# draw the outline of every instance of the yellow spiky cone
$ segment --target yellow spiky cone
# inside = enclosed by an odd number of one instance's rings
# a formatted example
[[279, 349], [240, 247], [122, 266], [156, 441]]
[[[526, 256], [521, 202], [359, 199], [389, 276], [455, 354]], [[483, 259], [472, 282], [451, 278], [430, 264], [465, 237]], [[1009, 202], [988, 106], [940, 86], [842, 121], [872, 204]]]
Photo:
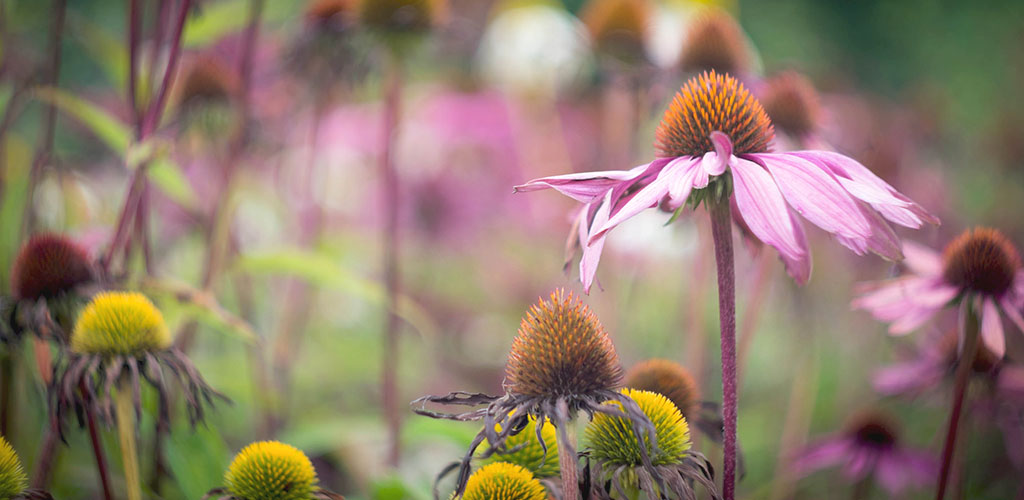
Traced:
[[0, 499], [8, 499], [22, 492], [27, 486], [27, 478], [18, 456], [14, 449], [3, 436], [0, 436]]
[[171, 337], [162, 315], [149, 299], [141, 294], [133, 292], [105, 292], [96, 295], [81, 313], [71, 336], [71, 351], [82, 354], [118, 355], [133, 356], [165, 349], [171, 345]]
[[[661, 394], [627, 388], [620, 391], [633, 399], [655, 427], [657, 443], [657, 454], [653, 452], [648, 436], [644, 435], [644, 440], [653, 465], [668, 465], [681, 463], [691, 445], [689, 427], [680, 412], [670, 400]], [[628, 466], [638, 466], [642, 464], [642, 458], [640, 445], [633, 431], [633, 425], [628, 419], [600, 413], [596, 415], [585, 430], [585, 438], [590, 449], [592, 458], [605, 463]], [[617, 402], [609, 402], [608, 404], [622, 406]]]
[[467, 483], [467, 487], [463, 496], [463, 500], [547, 500], [547, 495], [541, 483], [526, 469], [517, 465], [501, 462], [484, 466], [472, 474]]
[[316, 489], [317, 477], [311, 462], [303, 452], [292, 446], [275, 441], [254, 442], [242, 449], [235, 457], [224, 476], [229, 492], [236, 497], [248, 500], [308, 500]]

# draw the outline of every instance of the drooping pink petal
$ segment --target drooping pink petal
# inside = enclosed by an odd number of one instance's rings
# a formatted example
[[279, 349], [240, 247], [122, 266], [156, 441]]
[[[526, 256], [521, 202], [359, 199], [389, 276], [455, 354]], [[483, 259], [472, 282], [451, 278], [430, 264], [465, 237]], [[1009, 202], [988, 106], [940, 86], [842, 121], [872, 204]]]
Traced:
[[[679, 181], [678, 176], [686, 177], [693, 165], [693, 161], [688, 157], [680, 157], [667, 164], [658, 174], [657, 178], [631, 195], [626, 203], [617, 208], [613, 208], [609, 219], [600, 225], [595, 225], [590, 237], [592, 241], [597, 238], [602, 237], [611, 229], [630, 218], [649, 208], [656, 206], [669, 193], [671, 188]], [[610, 192], [614, 202], [615, 192]]]
[[1013, 298], [1007, 294], [999, 299], [999, 304], [1002, 310], [1010, 319], [1018, 329], [1020, 332], [1024, 333], [1024, 317], [1022, 317], [1019, 307], [1019, 305], [1015, 304]]
[[645, 164], [626, 171], [602, 171], [567, 174], [538, 178], [513, 188], [515, 192], [528, 192], [551, 188], [582, 203], [589, 203], [599, 200], [607, 191], [620, 183], [634, 179], [644, 173], [651, 164]]
[[799, 245], [804, 249], [808, 249], [802, 257], [792, 258], [781, 253], [779, 255], [785, 266], [787, 272], [794, 280], [799, 285], [805, 285], [809, 280], [811, 276], [813, 266], [811, 253], [809, 250], [809, 245], [801, 222], [794, 216], [790, 214], [791, 220], [794, 230], [794, 234]]
[[983, 301], [981, 315], [981, 338], [985, 345], [997, 358], [1001, 359], [1005, 353], [1005, 339], [1001, 316], [995, 301], [990, 298], [987, 298]]
[[687, 199], [692, 191], [697, 177], [703, 170], [696, 165], [697, 159], [690, 158], [687, 163], [680, 163], [678, 172], [672, 174], [672, 178], [669, 182], [669, 193], [670, 202], [676, 207], [681, 206]]
[[877, 464], [874, 472], [879, 484], [891, 495], [898, 495], [904, 491], [911, 481], [911, 472], [903, 461], [902, 454], [897, 450], [890, 450], [879, 453]]
[[905, 258], [903, 262], [911, 272], [924, 276], [938, 276], [942, 274], [943, 266], [941, 256], [936, 252], [929, 248], [910, 241], [904, 241], [902, 247]]
[[912, 394], [934, 387], [940, 382], [946, 370], [932, 359], [918, 359], [884, 367], [877, 371], [873, 379], [873, 387], [880, 393], [885, 395]]
[[867, 240], [871, 235], [872, 227], [854, 200], [833, 177], [810, 162], [794, 155], [766, 153], [747, 156], [756, 158], [764, 165], [775, 180], [786, 200], [798, 213], [811, 222], [828, 232], [846, 238]]
[[871, 226], [871, 236], [866, 240], [855, 238], [835, 237], [839, 242], [859, 255], [863, 255], [866, 251], [870, 251], [886, 259], [893, 261], [899, 261], [903, 259], [900, 240], [886, 221], [877, 212], [870, 208], [863, 201], [857, 201], [858, 207]]
[[580, 262], [580, 277], [585, 293], [589, 294], [594, 280], [605, 242], [605, 236], [591, 238], [592, 228], [601, 227], [608, 219], [612, 198], [611, 192], [607, 192], [602, 204], [595, 213], [594, 218], [587, 233], [582, 233], [586, 225], [581, 226], [580, 234], [583, 250]]
[[851, 440], [845, 437], [833, 437], [811, 445], [801, 452], [791, 463], [794, 474], [799, 477], [805, 476], [817, 470], [832, 467], [842, 462], [847, 456], [853, 446]]
[[844, 476], [852, 480], [859, 480], [864, 478], [874, 470], [877, 463], [878, 455], [878, 451], [867, 446], [855, 444], [850, 451], [848, 460], [841, 470]]
[[959, 291], [938, 279], [910, 276], [870, 285], [868, 290], [852, 302], [853, 308], [867, 310], [878, 320], [891, 323], [889, 333], [896, 335], [906, 334], [925, 323], [936, 313], [957, 296]]
[[798, 261], [808, 256], [808, 252], [805, 242], [800, 241], [794, 222], [781, 192], [769, 173], [762, 167], [748, 160], [737, 158], [732, 165], [735, 200], [744, 220], [753, 234], [765, 243], [775, 248], [787, 260]]
[[706, 153], [701, 160], [701, 165], [704, 171], [710, 176], [717, 176], [724, 173], [732, 157], [733, 147], [732, 142], [726, 134], [718, 131], [715, 131], [710, 134], [710, 139], [714, 147], [714, 151]]

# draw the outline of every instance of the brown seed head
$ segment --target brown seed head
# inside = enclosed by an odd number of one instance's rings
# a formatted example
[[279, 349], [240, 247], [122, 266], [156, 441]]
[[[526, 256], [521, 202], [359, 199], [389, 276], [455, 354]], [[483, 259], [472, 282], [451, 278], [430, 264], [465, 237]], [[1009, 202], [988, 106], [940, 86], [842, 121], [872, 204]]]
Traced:
[[447, 5], [446, 0], [358, 0], [358, 18], [363, 25], [372, 28], [392, 32], [424, 32], [429, 30], [438, 23], [445, 13]]
[[645, 59], [645, 42], [650, 20], [651, 5], [648, 0], [590, 0], [585, 6], [581, 16], [598, 51], [626, 61], [641, 61]]
[[698, 406], [700, 399], [700, 393], [696, 383], [691, 374], [681, 365], [673, 361], [662, 359], [649, 359], [634, 366], [627, 373], [625, 379], [625, 387], [654, 392], [664, 395], [676, 405], [687, 420], [692, 422], [698, 411]]
[[816, 130], [819, 124], [820, 114], [820, 104], [818, 95], [812, 83], [803, 75], [794, 71], [787, 71], [773, 77], [767, 83], [767, 87], [761, 101], [773, 124], [793, 136], [804, 136]]
[[657, 129], [655, 146], [659, 157], [697, 156], [714, 150], [710, 137], [711, 132], [718, 131], [726, 134], [733, 141], [734, 154], [766, 152], [774, 135], [772, 123], [760, 104], [741, 83], [731, 76], [710, 71], [692, 78], [684, 84], [671, 103]]
[[846, 429], [860, 444], [881, 448], [892, 447], [898, 440], [899, 430], [892, 418], [885, 414], [874, 410], [870, 410], [861, 413], [852, 418]]
[[1018, 252], [1011, 242], [997, 230], [979, 227], [964, 232], [949, 244], [943, 252], [944, 269], [943, 276], [946, 281], [966, 291], [990, 295], [1001, 295], [1011, 288], [1016, 274], [1022, 265]]
[[750, 57], [743, 32], [733, 17], [721, 9], [708, 9], [691, 23], [683, 49], [680, 62], [683, 69], [689, 71], [715, 70], [726, 73], [739, 74], [748, 69]]
[[39, 234], [30, 238], [20, 251], [14, 262], [11, 277], [11, 285], [13, 293], [18, 300], [37, 300], [42, 297], [51, 298], [71, 290], [76, 286], [91, 281], [93, 276], [88, 253], [71, 239], [58, 234]]
[[178, 95], [178, 101], [180, 105], [205, 104], [216, 102], [227, 102], [236, 94], [239, 85], [237, 77], [233, 71], [217, 58], [207, 56], [196, 60], [185, 73]]
[[517, 395], [554, 398], [587, 396], [599, 391], [614, 390], [621, 382], [622, 372], [618, 357], [609, 337], [591, 310], [570, 292], [559, 289], [552, 293], [549, 300], [540, 300], [525, 314], [513, 343], [506, 367], [506, 387], [509, 392]]

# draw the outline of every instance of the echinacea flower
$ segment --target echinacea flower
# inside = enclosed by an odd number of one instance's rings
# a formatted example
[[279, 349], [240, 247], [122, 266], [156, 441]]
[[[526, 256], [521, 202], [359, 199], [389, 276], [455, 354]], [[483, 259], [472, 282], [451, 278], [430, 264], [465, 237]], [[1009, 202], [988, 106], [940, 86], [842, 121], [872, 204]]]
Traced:
[[33, 489], [28, 489], [28, 479], [17, 453], [4, 436], [0, 435], [0, 499], [7, 500], [52, 500], [52, 496], [43, 490]]
[[[485, 463], [503, 462], [520, 466], [532, 473], [536, 478], [544, 478], [555, 477], [559, 475], [559, 461], [555, 427], [549, 422], [545, 422], [542, 428], [538, 431], [536, 417], [529, 417], [525, 425], [518, 433], [510, 435], [506, 440], [503, 447], [494, 450], [493, 455], [486, 459]], [[495, 430], [500, 433], [501, 429], [499, 424]]]
[[[663, 395], [654, 392], [622, 388], [621, 393], [636, 402], [655, 427], [656, 450], [646, 436], [642, 441], [635, 439], [631, 431], [632, 424], [624, 418], [603, 414], [597, 414], [585, 429], [585, 438], [591, 461], [591, 473], [594, 478], [593, 493], [599, 498], [630, 499], [642, 490], [650, 498], [670, 498], [687, 499], [696, 498], [691, 483], [696, 481], [702, 484], [715, 498], [717, 495], [710, 466], [702, 455], [693, 451], [687, 421], [673, 402]], [[652, 477], [646, 468], [641, 465], [645, 447], [656, 475]], [[622, 404], [614, 400], [608, 405], [615, 406]]]
[[817, 470], [839, 466], [844, 477], [849, 483], [857, 483], [869, 479], [873, 480], [892, 496], [898, 495], [911, 487], [921, 487], [933, 480], [938, 469], [938, 464], [934, 457], [928, 453], [906, 447], [900, 440], [898, 430], [887, 415], [875, 412], [868, 412], [855, 417], [843, 432], [826, 438], [809, 446], [800, 453], [793, 463], [794, 471], [801, 476], [805, 476]]
[[811, 257], [803, 227], [794, 212], [835, 236], [838, 241], [859, 255], [870, 251], [893, 260], [902, 258], [899, 241], [886, 220], [915, 229], [927, 222], [938, 223], [936, 218], [854, 160], [835, 152], [813, 150], [781, 153], [767, 152], [774, 134], [773, 127], [761, 104], [733, 77], [712, 71], [689, 80], [676, 95], [657, 130], [658, 159], [630, 170], [577, 173], [535, 179], [514, 188], [523, 192], [552, 188], [584, 204], [576, 222], [582, 254], [579, 271], [586, 292], [590, 290], [608, 231], [644, 210], [664, 204], [673, 211], [708, 200], [728, 200], [734, 207], [734, 217], [757, 239], [777, 250], [789, 273], [799, 284], [806, 283], [811, 273]]
[[594, 47], [599, 54], [608, 56], [624, 64], [639, 64], [647, 61], [645, 46], [647, 34], [650, 27], [652, 6], [649, 0], [591, 0], [583, 7], [581, 18], [586, 26]]
[[343, 500], [341, 495], [319, 488], [315, 470], [309, 458], [297, 448], [277, 441], [262, 441], [249, 444], [235, 456], [224, 476], [226, 486], [209, 491], [203, 499], [214, 498], [221, 500]]
[[[501, 450], [508, 450], [508, 438], [524, 429], [531, 415], [536, 419], [535, 434], [542, 447], [547, 446], [542, 431], [549, 420], [556, 430], [564, 490], [577, 487], [573, 482], [577, 466], [575, 445], [568, 437], [567, 426], [571, 426], [580, 410], [588, 414], [605, 413], [625, 418], [631, 423], [634, 437], [639, 440], [644, 435], [654, 439], [655, 428], [634, 400], [616, 391], [621, 383], [622, 371], [616, 351], [602, 325], [587, 307], [577, 298], [563, 290], [555, 290], [548, 300], [540, 300], [527, 312], [513, 341], [506, 368], [505, 395], [498, 397], [475, 393], [456, 392], [443, 396], [427, 396], [414, 401], [414, 413], [430, 417], [463, 421], [483, 420], [484, 424], [460, 464], [455, 492], [457, 496], [464, 493], [472, 459], [478, 447], [486, 440], [489, 448], [479, 455], [485, 458]], [[426, 409], [428, 403], [487, 407], [456, 414], [434, 412]], [[652, 468], [646, 449], [641, 449], [642, 463]], [[618, 401], [622, 407], [607, 406], [606, 401]]]
[[696, 428], [716, 443], [722, 443], [722, 420], [721, 411], [717, 403], [701, 400], [700, 390], [690, 372], [680, 364], [666, 359], [650, 359], [634, 365], [626, 374], [624, 386], [629, 388], [653, 392], [664, 395], [678, 408], [682, 415], [691, 426]]
[[818, 94], [810, 80], [803, 74], [790, 70], [778, 74], [766, 80], [760, 95], [760, 99], [773, 125], [799, 144], [803, 144], [819, 129], [822, 112]]
[[[938, 339], [930, 338], [923, 342], [914, 352], [913, 357], [882, 368], [877, 371], [873, 380], [875, 389], [880, 393], [886, 395], [902, 395], [915, 396], [937, 388], [945, 382], [952, 382], [954, 374], [963, 354], [959, 349], [959, 334], [954, 328], [940, 334]], [[971, 364], [971, 373], [976, 376], [986, 378], [994, 382], [997, 378], [1002, 364], [1001, 359], [983, 345], [977, 349], [975, 357]]]
[[979, 318], [981, 338], [984, 346], [999, 359], [1005, 354], [1005, 340], [1002, 316], [1006, 316], [1020, 331], [1024, 332], [1024, 319], [1020, 313], [1024, 303], [1024, 272], [1018, 252], [1011, 242], [997, 230], [980, 227], [965, 231], [948, 245], [941, 255], [927, 248], [909, 242], [904, 244], [905, 263], [910, 275], [866, 285], [863, 294], [853, 302], [853, 307], [868, 310], [876, 319], [890, 324], [889, 332], [894, 335], [906, 334], [924, 325], [941, 311], [965, 301], [972, 306]]
[[709, 8], [696, 16], [689, 26], [680, 59], [680, 65], [684, 71], [698, 72], [709, 70], [736, 75], [744, 75], [749, 71], [752, 58], [746, 38], [740, 26], [730, 14], [718, 8]]
[[234, 101], [240, 88], [240, 82], [234, 70], [215, 57], [207, 55], [198, 57], [187, 69], [176, 91], [177, 113], [182, 123], [181, 130], [185, 132], [192, 132], [201, 139], [212, 142], [212, 137], [223, 137], [231, 134], [239, 125], [233, 112]]
[[20, 301], [36, 301], [40, 299], [54, 299], [71, 292], [77, 287], [92, 281], [94, 277], [91, 260], [86, 250], [66, 236], [56, 234], [45, 233], [32, 236], [23, 246], [15, 259], [11, 274], [11, 288], [15, 298]]
[[466, 500], [546, 500], [548, 496], [542, 484], [526, 469], [518, 465], [501, 462], [498, 462], [485, 466], [473, 473], [468, 480], [465, 493], [462, 497]]
[[104, 292], [96, 295], [81, 313], [70, 338], [70, 349], [66, 362], [58, 365], [51, 390], [51, 410], [59, 425], [63, 424], [67, 411], [75, 411], [81, 423], [82, 413], [86, 406], [109, 422], [113, 420], [113, 394], [126, 388], [130, 389], [137, 417], [141, 418], [141, 383], [143, 379], [158, 392], [160, 425], [166, 426], [169, 420], [168, 376], [180, 384], [185, 394], [190, 421], [193, 425], [203, 419], [204, 404], [213, 405], [213, 398], [228, 399], [208, 386], [188, 357], [172, 345], [170, 334], [160, 311], [142, 294], [131, 292]]

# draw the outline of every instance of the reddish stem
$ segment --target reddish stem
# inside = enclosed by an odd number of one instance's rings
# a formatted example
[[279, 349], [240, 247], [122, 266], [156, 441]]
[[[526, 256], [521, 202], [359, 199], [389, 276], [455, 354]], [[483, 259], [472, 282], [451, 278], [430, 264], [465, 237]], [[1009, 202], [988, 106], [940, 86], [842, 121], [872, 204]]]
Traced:
[[718, 284], [721, 348], [723, 403], [724, 437], [723, 450], [723, 500], [733, 500], [735, 493], [736, 458], [737, 452], [737, 398], [735, 290], [735, 279], [731, 224], [730, 202], [726, 198], [708, 203], [711, 219], [718, 278]]
[[79, 388], [84, 399], [86, 399], [85, 412], [87, 426], [100, 480], [101, 486], [105, 500], [113, 500], [112, 491], [110, 487], [109, 476], [106, 462], [102, 447], [94, 413], [88, 400], [88, 395], [84, 382], [81, 382]]
[[168, 61], [156, 98], [149, 105], [142, 121], [140, 140], [146, 137], [154, 131], [159, 122], [169, 90], [173, 83], [181, 50], [181, 41], [183, 33], [184, 24], [191, 6], [191, 0], [183, 0], [180, 9], [176, 18], [175, 23]]
[[955, 385], [950, 418], [942, 454], [942, 462], [936, 496], [936, 500], [943, 500], [946, 492], [956, 446], [956, 442], [961, 422], [961, 417], [968, 386], [971, 369], [979, 347], [979, 318], [969, 303], [963, 306], [966, 310], [962, 326], [964, 334], [964, 347], [958, 362], [955, 377]]
[[397, 132], [401, 101], [401, 64], [396, 53], [392, 56], [385, 97], [383, 144], [380, 166], [383, 212], [386, 216], [383, 237], [383, 266], [387, 299], [384, 338], [382, 387], [384, 411], [387, 419], [389, 441], [388, 446], [388, 465], [398, 467], [400, 456], [400, 416], [397, 405], [398, 328], [399, 319], [396, 313], [399, 290], [399, 229], [398, 224], [399, 206], [399, 178], [394, 163], [394, 145]]

